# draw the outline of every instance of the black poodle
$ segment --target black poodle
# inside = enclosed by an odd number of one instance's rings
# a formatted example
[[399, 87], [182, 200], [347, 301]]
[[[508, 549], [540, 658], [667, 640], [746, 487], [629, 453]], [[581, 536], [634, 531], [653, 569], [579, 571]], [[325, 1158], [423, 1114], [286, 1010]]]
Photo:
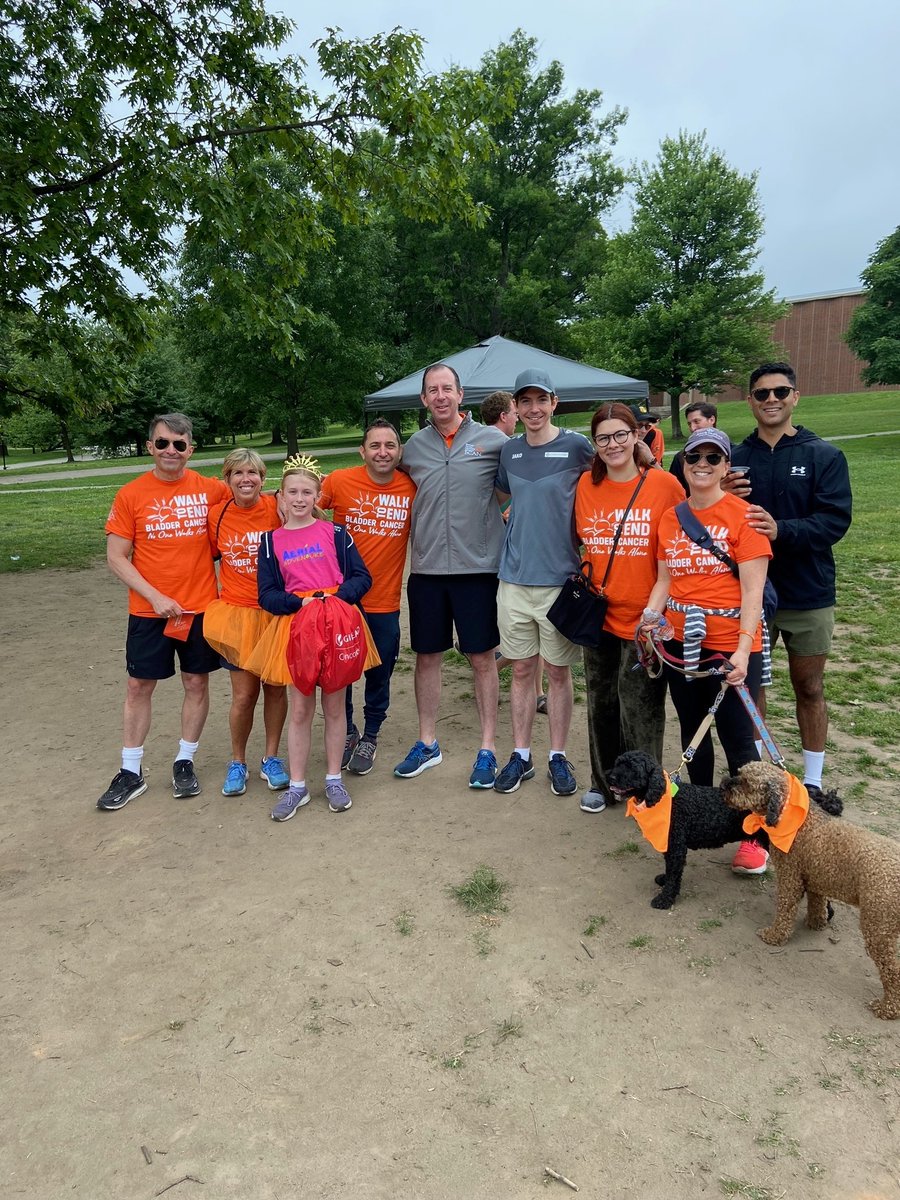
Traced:
[[[679, 894], [688, 850], [716, 848], [748, 838], [742, 827], [745, 813], [738, 813], [724, 802], [720, 788], [680, 783], [673, 799], [668, 844], [665, 854], [665, 873], [655, 876], [655, 882], [662, 890], [650, 901], [653, 908], [670, 909]], [[611, 770], [606, 773], [608, 786], [618, 800], [632, 797], [652, 808], [664, 795], [666, 783], [662, 769], [651, 756], [641, 751], [629, 751], [620, 755]], [[769, 845], [765, 833], [756, 836], [762, 845]]]

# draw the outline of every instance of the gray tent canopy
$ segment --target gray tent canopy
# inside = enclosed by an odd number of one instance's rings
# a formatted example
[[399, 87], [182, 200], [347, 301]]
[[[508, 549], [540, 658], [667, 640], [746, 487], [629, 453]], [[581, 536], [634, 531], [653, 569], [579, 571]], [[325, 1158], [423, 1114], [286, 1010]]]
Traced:
[[[457, 371], [463, 388], [465, 407], [479, 404], [496, 389], [512, 390], [517, 374], [528, 368], [540, 368], [548, 373], [562, 405], [586, 409], [606, 401], [619, 400], [632, 404], [650, 395], [647, 382], [586, 365], [500, 336], [493, 336], [472, 347], [441, 359]], [[419, 408], [423, 367], [418, 371], [364, 398], [364, 411], [385, 411]]]

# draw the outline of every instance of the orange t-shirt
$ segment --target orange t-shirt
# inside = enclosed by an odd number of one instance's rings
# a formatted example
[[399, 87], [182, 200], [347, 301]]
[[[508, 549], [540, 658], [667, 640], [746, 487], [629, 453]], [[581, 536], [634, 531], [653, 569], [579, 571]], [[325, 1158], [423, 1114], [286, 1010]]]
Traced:
[[[222, 480], [208, 478], [191, 469], [187, 469], [176, 483], [157, 479], [152, 471], [128, 483], [117, 492], [105, 526], [105, 531], [129, 540], [133, 544], [132, 562], [143, 578], [162, 593], [174, 599], [186, 612], [202, 612], [218, 595], [207, 529], [208, 508], [231, 495], [230, 489]], [[129, 613], [136, 616], [157, 617], [151, 604], [133, 590], [129, 588]]]
[[208, 533], [213, 554], [221, 554], [219, 578], [221, 600], [236, 606], [252, 608], [259, 608], [257, 585], [257, 550], [262, 533], [281, 527], [275, 496], [261, 495], [251, 508], [241, 508], [232, 498], [216, 505], [208, 512]]
[[[682, 529], [674, 510], [669, 510], [660, 523], [658, 556], [667, 566], [670, 577], [670, 598], [685, 604], [696, 604], [704, 608], [741, 608], [741, 584], [727, 565], [694, 543]], [[746, 520], [747, 502], [731, 494], [727, 494], [713, 505], [696, 513], [701, 523], [705, 525], [716, 544], [738, 564], [751, 559], [772, 557], [771, 543], [766, 536], [752, 529]], [[740, 624], [736, 619], [706, 616], [707, 635], [702, 642], [705, 648], [727, 651], [737, 650]], [[676, 639], [683, 640], [684, 614], [669, 609], [667, 615], [675, 631]], [[758, 625], [751, 650], [761, 650], [761, 633]]]
[[654, 424], [649, 431], [652, 437], [648, 444], [655, 459], [658, 463], [662, 464], [665, 448], [664, 436], [660, 427]]
[[[650, 469], [625, 522], [615, 553], [606, 588], [609, 603], [604, 629], [620, 638], [630, 641], [657, 578], [657, 538], [659, 522], [664, 512], [685, 498], [684, 489], [668, 471]], [[581, 475], [576, 488], [575, 511], [576, 530], [584, 548], [584, 556], [592, 563], [594, 584], [599, 586], [607, 566], [615, 532], [637, 483], [637, 478], [621, 483], [606, 478], [599, 484], [594, 484], [589, 470]]]
[[374, 613], [399, 611], [402, 580], [410, 531], [411, 508], [417, 485], [403, 471], [395, 470], [392, 481], [384, 486], [371, 480], [365, 466], [335, 470], [323, 480], [320, 505], [333, 511], [335, 523], [345, 526], [351, 535], [374, 582], [363, 600], [364, 611]]

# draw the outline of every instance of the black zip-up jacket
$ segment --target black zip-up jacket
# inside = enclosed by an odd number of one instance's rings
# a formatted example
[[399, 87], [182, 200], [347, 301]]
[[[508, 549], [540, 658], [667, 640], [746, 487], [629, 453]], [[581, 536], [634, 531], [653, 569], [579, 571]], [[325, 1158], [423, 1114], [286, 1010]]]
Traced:
[[751, 490], [748, 501], [765, 509], [777, 521], [777, 537], [772, 543], [773, 556], [767, 572], [778, 593], [780, 608], [805, 611], [835, 605], [835, 566], [832, 548], [844, 535], [851, 524], [852, 500], [848, 465], [843, 452], [800, 425], [793, 436], [784, 435], [772, 448], [754, 432], [733, 448], [732, 465], [749, 467]]

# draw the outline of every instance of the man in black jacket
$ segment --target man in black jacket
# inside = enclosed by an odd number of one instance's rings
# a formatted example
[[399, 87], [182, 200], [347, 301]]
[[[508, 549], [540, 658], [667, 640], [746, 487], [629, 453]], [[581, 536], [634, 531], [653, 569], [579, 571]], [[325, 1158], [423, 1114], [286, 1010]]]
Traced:
[[828, 722], [823, 683], [825, 664], [831, 645], [835, 613], [835, 565], [832, 547], [843, 537], [851, 523], [852, 499], [847, 461], [840, 451], [791, 419], [799, 400], [794, 369], [785, 362], [761, 364], [750, 376], [748, 401], [757, 423], [756, 431], [734, 448], [731, 465], [750, 468], [747, 475], [731, 489], [751, 500], [748, 523], [771, 539], [773, 554], [768, 573], [779, 595], [778, 610], [770, 626], [773, 644], [780, 633], [786, 647], [804, 758], [804, 783], [820, 790]]

